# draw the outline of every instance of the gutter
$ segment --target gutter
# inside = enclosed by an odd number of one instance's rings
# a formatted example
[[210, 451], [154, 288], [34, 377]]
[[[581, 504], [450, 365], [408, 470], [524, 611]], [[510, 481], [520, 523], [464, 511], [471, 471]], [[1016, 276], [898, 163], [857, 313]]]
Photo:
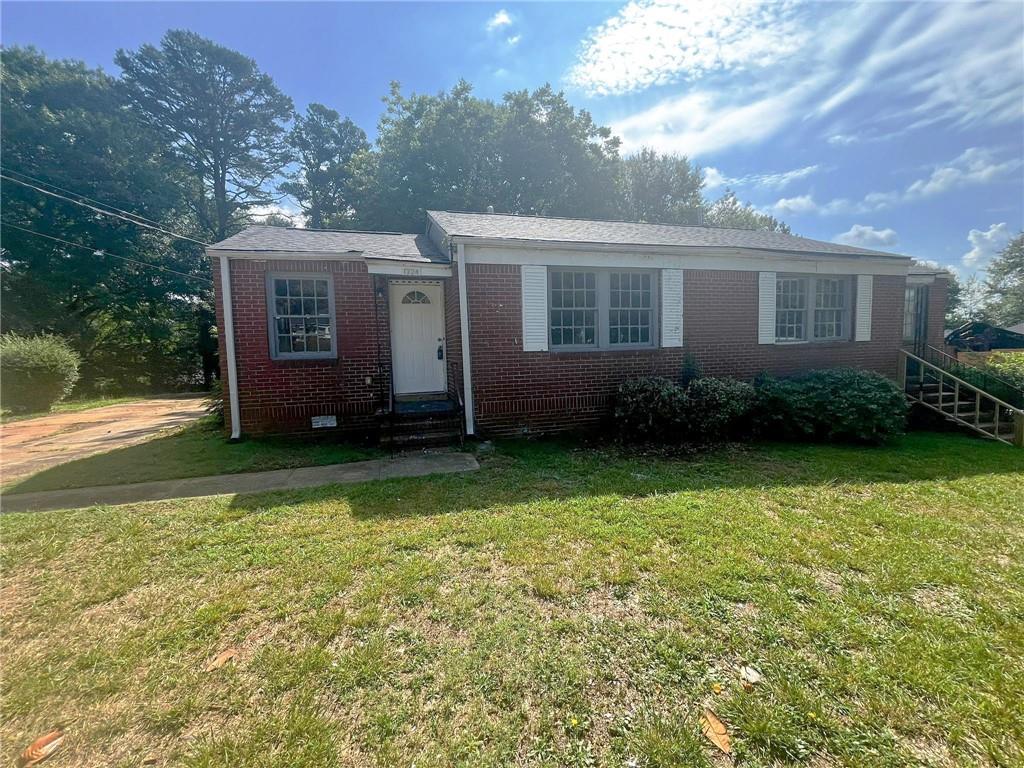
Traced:
[[228, 383], [231, 425], [231, 432], [230, 439], [235, 441], [241, 438], [240, 410], [237, 383], [237, 372], [233, 323], [229, 257], [225, 255], [219, 255], [225, 338], [225, 349], [227, 360]]
[[463, 384], [463, 395], [466, 435], [475, 435], [473, 392], [472, 388], [471, 361], [467, 284], [463, 243], [458, 243], [456, 247], [459, 288], [460, 325], [461, 337]]

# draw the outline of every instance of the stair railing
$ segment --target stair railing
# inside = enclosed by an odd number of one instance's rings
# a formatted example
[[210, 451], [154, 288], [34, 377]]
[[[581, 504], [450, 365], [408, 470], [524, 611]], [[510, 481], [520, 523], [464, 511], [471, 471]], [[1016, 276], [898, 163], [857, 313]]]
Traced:
[[[1017, 447], [1024, 447], [1024, 410], [1013, 405], [985, 391], [978, 386], [962, 379], [941, 366], [907, 350], [900, 350], [901, 362], [899, 369], [901, 383], [905, 393], [912, 400], [944, 416], [948, 419], [983, 435]], [[969, 408], [965, 411], [962, 407], [966, 396]]]
[[929, 362], [957, 375], [977, 387], [1009, 403], [1015, 408], [1024, 408], [1024, 391], [1013, 383], [980, 367], [964, 362], [940, 349], [931, 345], [926, 345], [923, 350], [913, 352]]

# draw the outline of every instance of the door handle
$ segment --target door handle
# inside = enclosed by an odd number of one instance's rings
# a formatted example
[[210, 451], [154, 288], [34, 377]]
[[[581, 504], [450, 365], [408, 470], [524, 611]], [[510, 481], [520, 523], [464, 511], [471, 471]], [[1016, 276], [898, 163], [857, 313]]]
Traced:
[[437, 350], [437, 358], [438, 360], [442, 360], [444, 359], [444, 355], [443, 344], [439, 344]]

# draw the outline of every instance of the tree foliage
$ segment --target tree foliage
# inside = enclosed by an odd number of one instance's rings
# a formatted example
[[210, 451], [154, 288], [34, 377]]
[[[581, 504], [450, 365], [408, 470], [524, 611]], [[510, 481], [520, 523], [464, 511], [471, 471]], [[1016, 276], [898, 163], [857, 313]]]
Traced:
[[759, 212], [751, 205], [741, 203], [734, 192], [730, 190], [726, 190], [725, 194], [707, 207], [706, 223], [715, 226], [759, 230], [764, 230], [789, 234], [790, 230], [789, 226], [768, 214]]
[[123, 71], [121, 82], [133, 108], [143, 120], [161, 132], [171, 152], [189, 171], [193, 181], [189, 198], [200, 225], [215, 240], [225, 239], [247, 209], [276, 201], [267, 189], [290, 161], [291, 155], [285, 140], [286, 126], [292, 115], [292, 100], [278, 89], [269, 75], [262, 73], [252, 59], [186, 30], [171, 30], [164, 37], [159, 48], [146, 44], [134, 52], [119, 50], [114, 60]]
[[358, 153], [368, 151], [370, 147], [364, 131], [347, 118], [342, 119], [338, 112], [318, 103], [308, 105], [305, 115], [297, 115], [287, 141], [296, 156], [298, 167], [289, 180], [280, 185], [280, 190], [297, 201], [306, 219], [307, 226], [314, 228], [340, 228], [349, 222], [354, 211], [352, 184], [352, 158]]
[[659, 154], [652, 149], [644, 148], [638, 152], [625, 158], [623, 165], [623, 218], [634, 221], [671, 224], [699, 224], [703, 222], [706, 204], [701, 192], [704, 182], [702, 171], [683, 156]]
[[1001, 252], [992, 260], [987, 271], [986, 287], [988, 295], [986, 306], [986, 312], [994, 323], [1007, 327], [1024, 321], [1024, 231], [1011, 240]]

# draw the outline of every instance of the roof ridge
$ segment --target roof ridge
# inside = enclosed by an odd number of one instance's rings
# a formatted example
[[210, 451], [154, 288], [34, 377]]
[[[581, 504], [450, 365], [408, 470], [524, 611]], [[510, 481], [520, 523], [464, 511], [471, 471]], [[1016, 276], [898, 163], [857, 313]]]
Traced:
[[[459, 215], [500, 216], [521, 219], [531, 219], [586, 222], [595, 223], [618, 223], [639, 225], [718, 230], [726, 230], [744, 232], [771, 232], [768, 230], [761, 230], [752, 228], [734, 227], [729, 227], [711, 224], [681, 224], [657, 222], [636, 221], [625, 219], [600, 219], [560, 216], [551, 216], [502, 212], [461, 211], [441, 210], [428, 210], [427, 213], [447, 213]], [[779, 231], [777, 234], [786, 234]]]
[[390, 231], [367, 230], [347, 229], [334, 229], [303, 227], [277, 227], [272, 225], [260, 224], [249, 224], [246, 228], [252, 228], [277, 229], [295, 232], [320, 232], [350, 234], [402, 235], [419, 236], [423, 233], [409, 233]]

